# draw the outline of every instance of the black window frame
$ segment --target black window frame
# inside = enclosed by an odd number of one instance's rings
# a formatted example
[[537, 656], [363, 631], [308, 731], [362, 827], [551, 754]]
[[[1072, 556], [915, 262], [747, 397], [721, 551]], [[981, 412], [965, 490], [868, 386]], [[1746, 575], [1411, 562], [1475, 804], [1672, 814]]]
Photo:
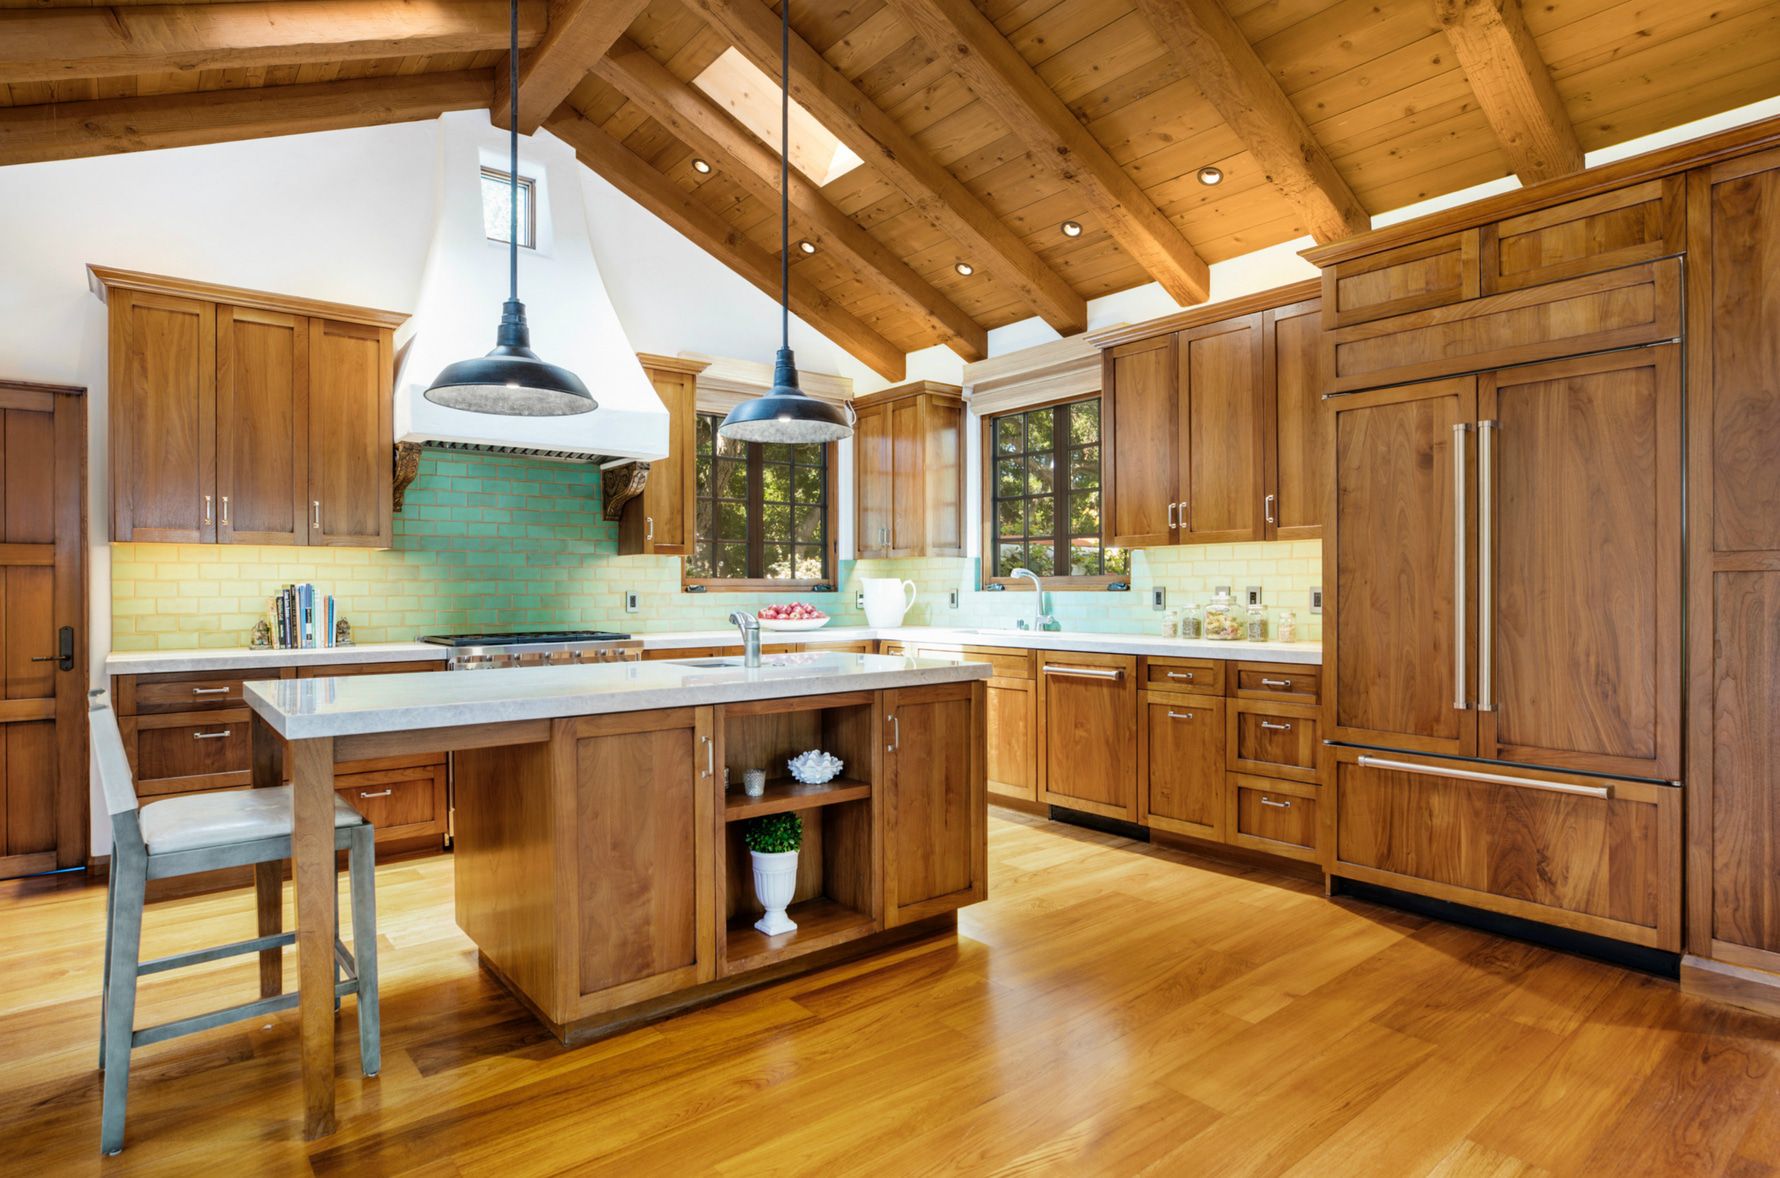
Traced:
[[[694, 464], [694, 550], [682, 559], [683, 585], [711, 590], [768, 590], [809, 591], [834, 588], [836, 574], [838, 521], [836, 444], [728, 443], [719, 438], [717, 428], [724, 415], [703, 411], [696, 413], [692, 460]], [[763, 531], [768, 508], [785, 506], [791, 528], [790, 557], [794, 571], [801, 550], [820, 550], [823, 566], [818, 577], [774, 577], [766, 574], [769, 544]], [[746, 524], [745, 541], [725, 541], [715, 534], [720, 504], [740, 505]], [[781, 452], [789, 469], [790, 502], [765, 499], [765, 467], [778, 464]], [[744, 544], [744, 575], [720, 575], [719, 545]], [[740, 463], [745, 472], [742, 497], [721, 494], [725, 465]], [[798, 477], [815, 471], [820, 481], [820, 501], [797, 503]], [[816, 508], [821, 538], [800, 543], [798, 512]], [[725, 446], [742, 448], [743, 454], [723, 453]], [[701, 468], [708, 459], [710, 467], [708, 477]], [[821, 454], [812, 462], [811, 451]]]
[[[1032, 542], [1051, 544], [1052, 572], [1035, 569], [1048, 588], [1094, 588], [1130, 582], [1130, 551], [1105, 545], [1103, 488], [1105, 469], [1102, 396], [1098, 393], [1000, 412], [983, 418], [982, 451], [984, 478], [982, 525], [983, 546], [982, 583], [1010, 588], [1031, 588], [1030, 580], [1014, 578], [1001, 571], [1003, 542], [1017, 540], [1024, 550], [1021, 563], [1030, 568]], [[1076, 552], [1078, 540], [1097, 540], [1094, 572], [1056, 572], [1057, 554]], [[1095, 496], [1094, 533], [1071, 528], [1072, 497], [1091, 493]], [[1002, 495], [1002, 460], [1021, 459], [1026, 467], [1025, 489], [1020, 495]], [[1071, 432], [1072, 408], [1089, 403], [1095, 404], [1093, 442], [1078, 442]], [[1001, 505], [1017, 501], [1025, 503], [1020, 534], [1016, 537], [1003, 524]], [[1092, 486], [1072, 487], [1072, 474], [1091, 449], [1096, 477]], [[1052, 499], [1050, 531], [1033, 532], [1032, 502]], [[1033, 491], [1033, 458], [1049, 456], [1050, 489]], [[1003, 450], [1002, 422], [1019, 419], [1020, 449]], [[1048, 417], [1049, 448], [1033, 446], [1032, 422]]]

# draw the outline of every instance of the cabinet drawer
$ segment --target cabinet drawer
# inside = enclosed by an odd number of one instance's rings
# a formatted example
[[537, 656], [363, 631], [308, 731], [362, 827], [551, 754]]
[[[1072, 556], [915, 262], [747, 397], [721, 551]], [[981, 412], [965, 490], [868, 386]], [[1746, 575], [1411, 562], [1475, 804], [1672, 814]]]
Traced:
[[1232, 812], [1232, 842], [1247, 847], [1300, 858], [1315, 858], [1317, 849], [1319, 799], [1314, 795], [1314, 788], [1300, 792], [1262, 778], [1233, 774], [1229, 778]]
[[988, 663], [993, 669], [991, 678], [1027, 680], [1032, 678], [1032, 655], [1030, 651], [1014, 648], [992, 648], [965, 646], [921, 644], [913, 650], [916, 657], [963, 662]]
[[313, 678], [444, 671], [445, 663], [441, 660], [412, 660], [396, 662], [370, 662], [304, 666], [297, 669], [297, 678]]
[[1317, 709], [1307, 705], [1248, 702], [1238, 700], [1230, 705], [1227, 738], [1231, 770], [1298, 781], [1316, 782], [1320, 749], [1320, 726]]
[[1681, 792], [1672, 786], [1525, 770], [1504, 771], [1472, 762], [1447, 762], [1406, 754], [1377, 754], [1342, 748], [1336, 756], [1333, 874], [1674, 952], [1680, 948]]
[[335, 791], [376, 827], [379, 839], [440, 832], [444, 830], [443, 768], [422, 766], [336, 776]]
[[174, 673], [151, 675], [119, 676], [116, 681], [116, 710], [118, 715], [150, 715], [225, 708], [243, 707], [243, 683], [251, 679], [279, 678], [281, 669], [273, 668], [261, 673], [217, 672]]
[[246, 785], [250, 783], [251, 757], [250, 710], [238, 707], [201, 713], [120, 718], [120, 729], [131, 757], [138, 796], [146, 797]]
[[1324, 273], [1323, 314], [1326, 328], [1340, 327], [1462, 301], [1479, 295], [1479, 240], [1477, 230], [1467, 230], [1340, 263]]
[[913, 657], [914, 649], [910, 644], [899, 641], [880, 641], [879, 650], [882, 655]]
[[1315, 703], [1319, 702], [1320, 667], [1288, 664], [1243, 663], [1237, 665], [1234, 695], [1240, 698], [1268, 700], [1290, 703]]
[[1680, 253], [1686, 245], [1682, 176], [1675, 175], [1531, 212], [1483, 227], [1481, 234], [1482, 290], [1486, 295], [1606, 270]]
[[1163, 690], [1207, 695], [1222, 696], [1225, 691], [1225, 663], [1220, 660], [1194, 658], [1146, 657], [1143, 661], [1144, 682], [1149, 690]]

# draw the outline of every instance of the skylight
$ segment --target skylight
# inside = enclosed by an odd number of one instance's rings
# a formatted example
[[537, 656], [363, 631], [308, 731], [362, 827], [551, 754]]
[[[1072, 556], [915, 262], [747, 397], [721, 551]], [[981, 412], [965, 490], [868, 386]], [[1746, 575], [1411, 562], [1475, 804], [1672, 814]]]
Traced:
[[[756, 67], [735, 48], [729, 48], [694, 79], [692, 83], [774, 150], [778, 150], [780, 138], [780, 95], [777, 81]], [[864, 162], [795, 100], [790, 105], [789, 130], [790, 164], [819, 186], [826, 185], [853, 170]]]

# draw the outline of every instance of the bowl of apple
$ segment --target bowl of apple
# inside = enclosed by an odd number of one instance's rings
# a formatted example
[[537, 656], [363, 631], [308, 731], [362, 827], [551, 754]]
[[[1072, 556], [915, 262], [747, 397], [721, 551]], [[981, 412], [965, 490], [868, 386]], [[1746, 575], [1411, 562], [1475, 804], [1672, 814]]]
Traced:
[[807, 631], [821, 628], [829, 621], [829, 617], [814, 606], [799, 602], [771, 605], [762, 608], [756, 615], [759, 626], [764, 630], [783, 631]]

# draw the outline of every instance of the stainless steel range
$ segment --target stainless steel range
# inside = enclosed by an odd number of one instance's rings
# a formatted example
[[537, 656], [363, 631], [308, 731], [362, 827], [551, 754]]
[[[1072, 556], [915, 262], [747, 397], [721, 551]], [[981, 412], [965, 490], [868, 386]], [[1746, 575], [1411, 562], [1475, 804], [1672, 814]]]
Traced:
[[447, 668], [451, 670], [489, 669], [503, 667], [611, 663], [641, 660], [644, 642], [627, 634], [598, 631], [540, 631], [484, 634], [423, 636], [420, 640], [449, 648]]

